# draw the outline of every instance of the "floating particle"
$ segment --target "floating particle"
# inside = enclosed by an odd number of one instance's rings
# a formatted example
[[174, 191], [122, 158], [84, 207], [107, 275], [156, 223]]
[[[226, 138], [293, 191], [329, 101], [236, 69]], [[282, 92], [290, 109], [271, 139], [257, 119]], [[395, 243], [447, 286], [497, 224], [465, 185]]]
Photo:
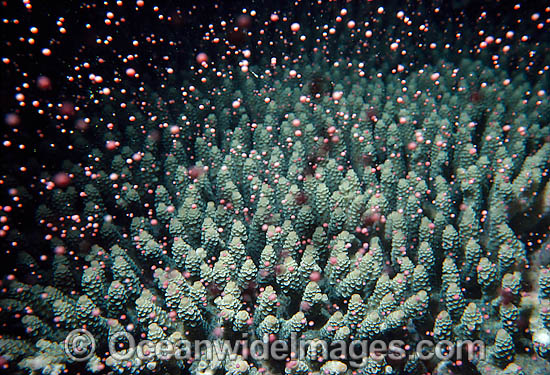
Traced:
[[110, 140], [106, 142], [106, 148], [111, 151], [116, 149], [116, 148], [120, 146], [120, 143], [118, 141], [114, 141]]
[[88, 124], [85, 120], [81, 119], [77, 119], [75, 123], [75, 128], [80, 131], [85, 131], [87, 130], [89, 125]]
[[333, 92], [332, 96], [333, 100], [338, 100], [342, 99], [343, 95], [343, 92], [341, 91], [336, 91], [334, 92]]
[[54, 250], [54, 253], [57, 255], [62, 255], [66, 253], [66, 250], [64, 246], [56, 246]]
[[9, 113], [5, 115], [4, 120], [7, 125], [13, 127], [19, 125], [20, 121], [20, 116], [14, 113]]
[[202, 64], [208, 62], [208, 58], [209, 59], [207, 54], [203, 52], [201, 52], [196, 55], [196, 59], [197, 63]]
[[321, 273], [317, 271], [314, 271], [310, 274], [309, 278], [311, 281], [318, 282], [321, 280]]
[[75, 113], [74, 104], [70, 102], [66, 101], [62, 103], [60, 108], [60, 112], [62, 115], [73, 116]]
[[125, 72], [128, 77], [133, 77], [137, 74], [136, 73], [135, 69], [131, 68], [126, 69], [126, 72]]
[[63, 172], [59, 172], [53, 177], [53, 181], [56, 186], [61, 188], [65, 188], [66, 187], [71, 183], [71, 179], [69, 175], [67, 173]]
[[188, 171], [189, 176], [193, 179], [197, 179], [206, 172], [204, 168], [205, 167], [192, 166]]
[[38, 88], [43, 91], [51, 90], [52, 86], [51, 85], [51, 79], [45, 76], [39, 76], [36, 81], [37, 85]]
[[250, 27], [252, 23], [252, 19], [249, 15], [245, 14], [241, 15], [237, 18], [237, 25], [241, 28], [242, 28], [246, 29]]

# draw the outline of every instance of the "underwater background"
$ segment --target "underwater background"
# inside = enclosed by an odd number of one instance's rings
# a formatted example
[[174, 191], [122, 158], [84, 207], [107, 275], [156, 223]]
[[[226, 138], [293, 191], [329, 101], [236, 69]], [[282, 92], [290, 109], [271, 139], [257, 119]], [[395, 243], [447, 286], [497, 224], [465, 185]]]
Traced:
[[[11, 374], [421, 374], [550, 374], [550, 32], [550, 3], [530, 1], [171, 1], [125, 0], [100, 2], [1, 0], [1, 58], [0, 245], [2, 268], [0, 284], [0, 371]], [[258, 356], [243, 343], [266, 338], [269, 345], [295, 337], [315, 342], [346, 343], [401, 340], [407, 344], [404, 358], [364, 356], [358, 364], [345, 354], [332, 359], [310, 344], [304, 357], [290, 350], [279, 359]], [[199, 340], [240, 345], [233, 355], [213, 357], [193, 348], [184, 359], [134, 352], [123, 333], [155, 343]], [[458, 343], [466, 340], [482, 342], [486, 348], [465, 359]], [[426, 359], [416, 349], [421, 341], [443, 348], [439, 358]]]

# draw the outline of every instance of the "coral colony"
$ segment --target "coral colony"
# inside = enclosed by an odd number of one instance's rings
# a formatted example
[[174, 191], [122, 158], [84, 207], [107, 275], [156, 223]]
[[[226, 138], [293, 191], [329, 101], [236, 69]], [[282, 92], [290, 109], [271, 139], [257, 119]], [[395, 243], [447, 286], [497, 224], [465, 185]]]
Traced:
[[[27, 0], [14, 4], [2, 3], [3, 122], [1, 164], [1, 239], [5, 271], [0, 286], [0, 366], [9, 373], [26, 374], [409, 374], [549, 374], [550, 356], [550, 100], [550, 6], [507, 2], [446, 2], [317, 1], [280, 4], [183, 4], [128, 0], [70, 4], [40, 4]], [[207, 348], [188, 347], [177, 355], [151, 353], [155, 346], [135, 351], [129, 338], [176, 347], [181, 341], [237, 345], [232, 355], [209, 355]], [[324, 353], [316, 343], [344, 343], [357, 352], [361, 342], [390, 343], [393, 339], [404, 342], [403, 357], [390, 356], [392, 349], [366, 352], [353, 362], [350, 353]], [[303, 355], [289, 348], [280, 359], [269, 356], [270, 345], [309, 340]], [[441, 350], [428, 360], [415, 348], [427, 341]], [[485, 345], [459, 346], [465, 339]]]

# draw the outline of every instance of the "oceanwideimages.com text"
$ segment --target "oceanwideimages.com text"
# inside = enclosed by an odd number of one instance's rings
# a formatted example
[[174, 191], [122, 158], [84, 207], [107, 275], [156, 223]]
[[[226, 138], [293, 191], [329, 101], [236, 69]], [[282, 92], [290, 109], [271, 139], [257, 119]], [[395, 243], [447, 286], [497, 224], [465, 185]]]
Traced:
[[[354, 367], [361, 367], [369, 357], [378, 361], [388, 359], [396, 361], [414, 357], [420, 360], [430, 360], [434, 358], [441, 360], [471, 360], [485, 358], [485, 344], [479, 340], [465, 340], [453, 342], [445, 340], [435, 343], [430, 340], [419, 340], [413, 348], [402, 340], [376, 340], [330, 341], [317, 339], [308, 340], [292, 335], [288, 340], [270, 339], [267, 335], [263, 340], [242, 338], [238, 340], [168, 340], [137, 340], [129, 332], [121, 331], [109, 337], [108, 343], [110, 361], [125, 361], [137, 359], [144, 363], [174, 359], [183, 361], [198, 360], [221, 360], [232, 357], [239, 357], [246, 360], [250, 359], [259, 361], [272, 360], [276, 361], [295, 360], [306, 360], [312, 362], [343, 361]], [[86, 361], [93, 355], [96, 348], [95, 338], [88, 331], [80, 329], [71, 332], [65, 341], [65, 352], [73, 361]]]

